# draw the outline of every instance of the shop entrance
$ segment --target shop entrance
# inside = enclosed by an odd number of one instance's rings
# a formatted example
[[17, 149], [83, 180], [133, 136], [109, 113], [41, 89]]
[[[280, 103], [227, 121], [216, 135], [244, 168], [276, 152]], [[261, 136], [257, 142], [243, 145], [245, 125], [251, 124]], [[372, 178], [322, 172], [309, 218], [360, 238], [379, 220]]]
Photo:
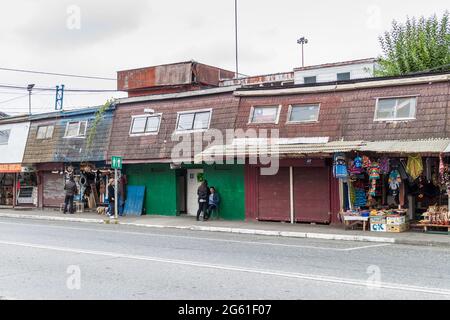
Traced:
[[329, 180], [330, 171], [329, 167], [294, 167], [294, 202], [295, 222], [305, 222], [330, 223], [330, 189]]
[[280, 167], [278, 173], [275, 175], [261, 175], [261, 171], [259, 174], [258, 180], [258, 220], [279, 221], [290, 221], [290, 169], [287, 167]]
[[13, 173], [0, 173], [0, 205], [3, 206], [13, 206], [14, 200], [14, 178], [15, 174]]
[[197, 190], [200, 185], [199, 178], [199, 174], [203, 174], [203, 169], [189, 169], [185, 172], [187, 172], [187, 180], [186, 197], [187, 209], [186, 211], [189, 216], [196, 216], [198, 208], [198, 201]]

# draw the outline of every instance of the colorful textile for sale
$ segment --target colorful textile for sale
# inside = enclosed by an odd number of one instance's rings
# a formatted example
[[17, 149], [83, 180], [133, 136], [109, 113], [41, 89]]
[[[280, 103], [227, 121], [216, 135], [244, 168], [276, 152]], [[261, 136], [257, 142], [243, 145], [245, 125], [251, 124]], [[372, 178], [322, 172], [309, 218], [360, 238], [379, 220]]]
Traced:
[[371, 164], [371, 161], [369, 157], [365, 156], [362, 157], [363, 165], [362, 163], [363, 168], [367, 168], [366, 169], [370, 168]]
[[390, 170], [390, 160], [386, 157], [382, 157], [384, 158], [379, 159], [379, 163], [380, 173], [383, 174], [388, 174]]
[[368, 172], [369, 174], [369, 179], [372, 180], [376, 180], [380, 179], [380, 170], [379, 166], [377, 162], [372, 162]]
[[336, 153], [334, 157], [334, 162], [333, 169], [334, 177], [340, 179], [345, 179], [348, 177], [348, 173], [346, 163], [346, 159], [344, 154], [342, 153]]
[[406, 168], [406, 171], [410, 177], [411, 176], [414, 180], [416, 179], [422, 174], [423, 170], [423, 166], [422, 159], [420, 155], [416, 155], [414, 156], [409, 156]]
[[392, 195], [395, 196], [397, 195], [399, 191], [400, 185], [402, 181], [401, 177], [398, 171], [396, 170], [394, 170], [390, 173], [388, 181], [389, 187], [390, 190]]
[[356, 208], [365, 207], [367, 203], [367, 198], [364, 189], [355, 189], [355, 198], [354, 205]]

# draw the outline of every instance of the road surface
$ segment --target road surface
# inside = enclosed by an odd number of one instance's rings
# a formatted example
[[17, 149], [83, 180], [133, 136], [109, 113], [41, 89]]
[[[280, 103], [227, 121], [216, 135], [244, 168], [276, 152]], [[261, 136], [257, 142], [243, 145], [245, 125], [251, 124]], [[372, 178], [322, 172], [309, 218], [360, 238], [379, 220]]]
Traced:
[[116, 225], [102, 225], [0, 218], [0, 299], [193, 299], [198, 300], [223, 299], [450, 299], [450, 249], [441, 248], [357, 242], [285, 238], [223, 233], [145, 228]]

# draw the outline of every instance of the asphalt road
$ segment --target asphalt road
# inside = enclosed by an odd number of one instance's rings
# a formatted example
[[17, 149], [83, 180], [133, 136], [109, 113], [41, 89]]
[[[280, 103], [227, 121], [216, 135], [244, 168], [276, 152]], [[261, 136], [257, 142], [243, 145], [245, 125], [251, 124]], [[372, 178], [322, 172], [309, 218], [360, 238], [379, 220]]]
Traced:
[[132, 227], [117, 225], [101, 225], [23, 220], [0, 218], [0, 299], [193, 299], [197, 300], [222, 299], [450, 299], [450, 250], [443, 248], [421, 247], [357, 242], [283, 238], [246, 235]]

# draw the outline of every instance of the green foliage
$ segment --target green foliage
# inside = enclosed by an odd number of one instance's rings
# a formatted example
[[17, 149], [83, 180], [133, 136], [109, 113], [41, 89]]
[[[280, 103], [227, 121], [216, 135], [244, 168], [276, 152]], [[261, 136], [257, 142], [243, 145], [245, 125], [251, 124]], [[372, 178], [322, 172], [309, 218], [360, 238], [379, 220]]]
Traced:
[[379, 38], [384, 55], [379, 60], [379, 67], [374, 74], [377, 76], [394, 76], [412, 73], [430, 71], [446, 71], [450, 70], [450, 32], [449, 13], [447, 10], [440, 20], [436, 15], [426, 18], [422, 16], [418, 19], [408, 17], [406, 22], [403, 25], [394, 20], [392, 24], [392, 29]]
[[109, 99], [103, 106], [99, 108], [95, 115], [94, 121], [93, 122], [90, 127], [87, 137], [86, 148], [88, 152], [91, 148], [97, 131], [97, 127], [103, 118], [104, 113], [114, 104], [114, 99]]

